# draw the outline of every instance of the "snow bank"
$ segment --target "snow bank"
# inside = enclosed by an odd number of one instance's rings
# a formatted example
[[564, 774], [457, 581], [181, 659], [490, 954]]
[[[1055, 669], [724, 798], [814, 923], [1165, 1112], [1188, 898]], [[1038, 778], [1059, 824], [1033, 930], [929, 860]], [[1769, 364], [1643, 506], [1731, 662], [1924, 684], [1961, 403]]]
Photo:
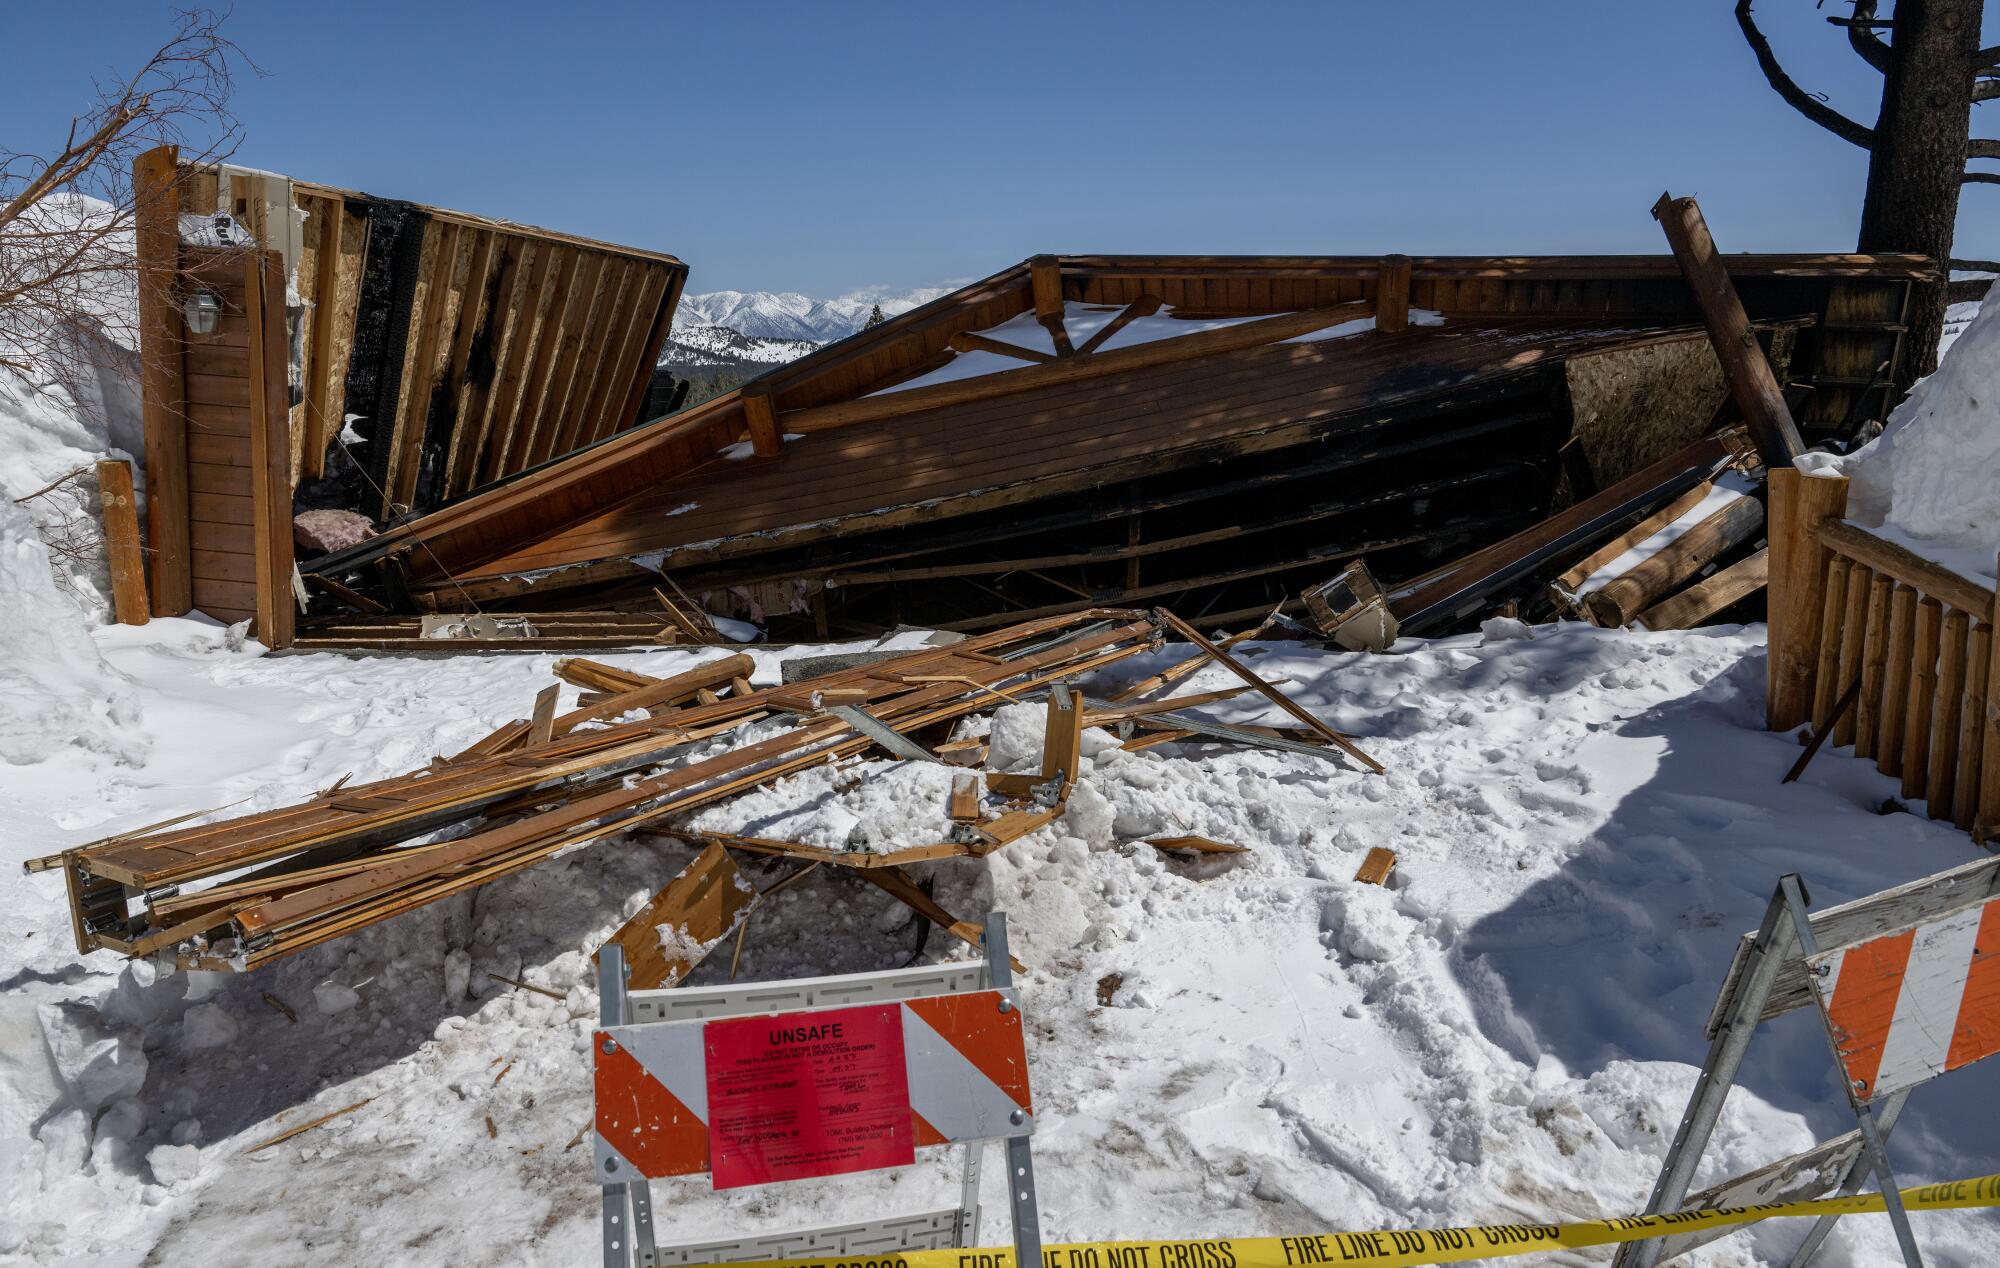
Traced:
[[1933, 374], [1921, 381], [1892, 415], [1883, 435], [1840, 465], [1852, 479], [1848, 517], [1967, 577], [1994, 585], [2000, 541], [2000, 366], [2000, 304], [1986, 304], [1973, 316]]

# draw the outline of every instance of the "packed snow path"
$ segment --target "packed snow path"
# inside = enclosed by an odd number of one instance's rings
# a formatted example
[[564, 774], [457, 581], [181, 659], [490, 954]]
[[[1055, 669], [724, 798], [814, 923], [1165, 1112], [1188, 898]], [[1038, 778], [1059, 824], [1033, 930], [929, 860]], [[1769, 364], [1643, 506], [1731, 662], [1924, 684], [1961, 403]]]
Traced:
[[[1367, 658], [1265, 643], [1249, 662], [1388, 764], [1380, 778], [1320, 759], [1192, 745], [1123, 754], [1098, 735], [1065, 818], [988, 859], [933, 864], [939, 900], [968, 919], [995, 905], [1009, 911], [1025, 978], [1045, 1237], [1174, 1237], [1602, 1217], [1641, 1208], [1705, 1047], [1700, 1032], [1738, 934], [1754, 925], [1780, 872], [1801, 871], [1820, 907], [1977, 857], [1966, 836], [1913, 814], [1877, 814], [1893, 783], [1845, 754], [1822, 752], [1800, 784], [1779, 785], [1797, 742], [1761, 731], [1762, 628], [1657, 635], [1497, 624], [1492, 632]], [[0, 961], [0, 1263], [180, 1264], [594, 1264], [597, 1196], [579, 1131], [589, 1122], [590, 951], [693, 853], [665, 838], [614, 838], [244, 977], [152, 975], [100, 954], [78, 968], [56, 875], [21, 876], [19, 859], [207, 805], [249, 811], [415, 766], [523, 713], [553, 658], [354, 659], [231, 651], [213, 627], [164, 621], [95, 633], [113, 673], [95, 690], [119, 698], [118, 745], [75, 746], [44, 730], [37, 762], [0, 766], [0, 902], [11, 917]], [[1760, 1031], [1700, 1183], [1791, 1153], [1850, 1125], [1815, 1016], [1800, 1012]], [[887, 896], [823, 867], [754, 915], [741, 975], [761, 979], [901, 963], [919, 932]], [[799, 1226], [950, 1204], [957, 1156], [938, 1150], [909, 1171], [715, 1195], [698, 1182], [655, 1186], [665, 1240]], [[915, 840], [941, 829], [944, 805], [927, 783], [872, 763], [870, 784], [821, 771], [708, 811], [703, 823], [777, 834]], [[1892, 1148], [1907, 1183], [2000, 1170], [2000, 1062], [1921, 1088]], [[2000, 1262], [2000, 1224], [1987, 1214], [1918, 1216], [1927, 1262], [1945, 1268]], [[1777, 1223], [1729, 1238], [1690, 1261], [1710, 1265], [1782, 1264], [1804, 1228]], [[1885, 1221], [1850, 1218], [1819, 1262], [1831, 1268], [1894, 1262]], [[1251, 853], [1190, 862], [1158, 855], [1140, 837], [1185, 832], [1248, 845]], [[1350, 880], [1372, 844], [1400, 855], [1392, 889]], [[244, 1151], [293, 1125], [365, 1100], [361, 1108], [261, 1153]], [[700, 653], [654, 652], [604, 658], [664, 674]], [[1219, 720], [1285, 722], [1253, 702], [1212, 707]], [[1004, 1195], [989, 1182], [987, 1242], [1004, 1235]], [[1180, 686], [1183, 695], [1232, 684], [1210, 669]], [[1154, 672], [1172, 653], [1116, 667], [1128, 679]], [[501, 983], [493, 974], [561, 992], [562, 1001]], [[694, 980], [727, 974], [726, 948]], [[936, 934], [927, 955], [968, 954]], [[1601, 1251], [1539, 1262], [1602, 1263]]]

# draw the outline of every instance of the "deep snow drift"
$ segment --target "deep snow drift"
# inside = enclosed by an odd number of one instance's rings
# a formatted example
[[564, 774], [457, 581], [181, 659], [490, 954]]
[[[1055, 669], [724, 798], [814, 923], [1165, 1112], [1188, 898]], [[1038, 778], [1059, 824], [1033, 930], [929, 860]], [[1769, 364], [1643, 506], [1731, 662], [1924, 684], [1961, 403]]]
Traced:
[[[1124, 754], [1097, 732], [1065, 818], [989, 858], [920, 868], [954, 912], [1010, 911], [1026, 978], [1045, 1234], [1051, 1238], [1289, 1232], [1622, 1215], [1641, 1207], [1703, 1050], [1700, 1030], [1738, 933], [1753, 925], [1779, 873], [1801, 870], [1822, 906], [1976, 857], [1966, 837], [1915, 815], [1875, 813], [1894, 785], [1863, 762], [1826, 752], [1798, 785], [1777, 784], [1797, 744], [1761, 729], [1762, 635], [1757, 627], [1664, 635], [1495, 626], [1494, 631], [1368, 657], [1262, 644], [1250, 661], [1387, 763], [1384, 777], [1314, 758], [1185, 745]], [[152, 746], [143, 765], [73, 746], [0, 772], [0, 902], [14, 917], [0, 972], [0, 1260], [115, 1264], [594, 1263], [596, 1193], [578, 1133], [589, 1121], [590, 951], [693, 853], [663, 837], [617, 837], [247, 976], [155, 976], [102, 955], [77, 968], [55, 875], [20, 876], [18, 858], [204, 806], [269, 807], [331, 784], [404, 770], [523, 711], [552, 657], [265, 658], [190, 620], [96, 634], [110, 667], [129, 681]], [[901, 963], [919, 939], [904, 909], [870, 887], [822, 868], [753, 916], [741, 972], [756, 979]], [[1799, 1013], [1761, 1032], [1702, 1179], [1735, 1173], [1843, 1130], [1843, 1104], [1815, 1017]], [[916, 839], [942, 827], [943, 796], [916, 772], [874, 763], [813, 772], [708, 812], [708, 822], [814, 839]], [[693, 1181], [657, 1185], [667, 1238], [826, 1222], [948, 1203], [955, 1156], [939, 1150], [908, 1171], [717, 1195]], [[1893, 1148], [1909, 1182], [1991, 1171], [1996, 1066], [1962, 1071], [1918, 1092]], [[1983, 1214], [1919, 1216], [1929, 1262], [1949, 1268], [1994, 1262], [2000, 1226]], [[1716, 1244], [1695, 1263], [1780, 1264], [1803, 1229], [1773, 1224]], [[1893, 1251], [1880, 1218], [1848, 1220], [1825, 1264], [1881, 1264]], [[1156, 854], [1139, 837], [1189, 832], [1249, 845], [1248, 854], [1192, 861]], [[1400, 853], [1391, 889], [1350, 880], [1367, 846]], [[366, 1100], [362, 1108], [273, 1148], [245, 1151], [291, 1125]], [[656, 651], [607, 659], [667, 673], [707, 653]], [[1034, 728], [1033, 708], [999, 715], [1001, 753]], [[987, 1242], [1005, 1235], [1002, 1193], [989, 1181]], [[1222, 720], [1283, 720], [1234, 700], [1210, 709]], [[1211, 668], [1179, 688], [1190, 694], [1230, 684]], [[1121, 678], [1152, 673], [1172, 652], [1118, 666]], [[558, 991], [561, 1000], [504, 985], [492, 973]], [[776, 678], [778, 653], [759, 653], [759, 682]], [[969, 954], [938, 933], [925, 955]], [[749, 865], [761, 884], [790, 867]], [[719, 952], [695, 980], [727, 974]]]
[[1891, 416], [1882, 436], [1839, 464], [1852, 480], [1848, 517], [1972, 579], [1993, 586], [2000, 549], [2000, 304], [1982, 304], [1952, 344], [1935, 373], [1920, 381]]

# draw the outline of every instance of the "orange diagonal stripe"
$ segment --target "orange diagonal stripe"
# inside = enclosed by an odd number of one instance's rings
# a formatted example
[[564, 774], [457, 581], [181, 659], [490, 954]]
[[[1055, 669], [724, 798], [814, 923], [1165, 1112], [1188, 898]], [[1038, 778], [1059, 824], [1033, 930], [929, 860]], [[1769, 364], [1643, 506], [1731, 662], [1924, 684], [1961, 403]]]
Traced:
[[1845, 953], [1827, 1013], [1848, 1074], [1863, 1098], [1872, 1095], [1909, 960], [1915, 933], [1912, 929], [1855, 946]]
[[2000, 1051], [2000, 898], [1986, 903], [1977, 934], [1956, 1025], [1944, 1067], [1947, 1072]]
[[700, 1173], [708, 1169], [708, 1127], [661, 1083], [621, 1044], [606, 1053], [604, 1031], [594, 1035], [596, 1130], [628, 1161], [650, 1178]]

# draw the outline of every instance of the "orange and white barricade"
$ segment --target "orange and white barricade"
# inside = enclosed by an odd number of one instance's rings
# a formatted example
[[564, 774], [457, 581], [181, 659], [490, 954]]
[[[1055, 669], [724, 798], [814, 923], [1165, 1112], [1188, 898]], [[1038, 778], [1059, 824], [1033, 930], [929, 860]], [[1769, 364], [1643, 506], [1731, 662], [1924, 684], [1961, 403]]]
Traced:
[[[1811, 1199], [1835, 1188], [1852, 1195], [1872, 1173], [1880, 1187], [1907, 1267], [1920, 1268], [1922, 1260], [1900, 1200], [1885, 1144], [1910, 1092], [1925, 1082], [2000, 1052], [2000, 860], [1986, 859], [1810, 915], [1805, 890], [1796, 874], [1782, 877], [1758, 931], [1742, 940], [1707, 1026], [1711, 1048], [1647, 1209], [1648, 1214]], [[1687, 1191], [1758, 1023], [1804, 1007], [1817, 1007], [1857, 1121], [1856, 1130], [1689, 1197]], [[1726, 1233], [1712, 1230], [1626, 1244], [1616, 1255], [1613, 1268], [1649, 1268]], [[1831, 1232], [1837, 1216], [1821, 1217], [1789, 1263], [1803, 1268]]]
[[[984, 961], [758, 984], [628, 992], [621, 950], [609, 943], [599, 952], [600, 1025], [592, 1041], [595, 1087], [595, 1170], [604, 1195], [603, 1248], [606, 1268], [629, 1268], [973, 1246], [978, 1240], [979, 1157], [987, 1140], [1004, 1140], [1018, 1263], [1039, 1263], [1040, 1243], [1029, 1138], [1034, 1126], [1021, 1015], [1012, 985], [1003, 914], [987, 918]], [[650, 1180], [707, 1174], [718, 1189], [909, 1165], [917, 1147], [963, 1144], [965, 1168], [957, 1207], [797, 1232], [667, 1246], [657, 1244]]]

